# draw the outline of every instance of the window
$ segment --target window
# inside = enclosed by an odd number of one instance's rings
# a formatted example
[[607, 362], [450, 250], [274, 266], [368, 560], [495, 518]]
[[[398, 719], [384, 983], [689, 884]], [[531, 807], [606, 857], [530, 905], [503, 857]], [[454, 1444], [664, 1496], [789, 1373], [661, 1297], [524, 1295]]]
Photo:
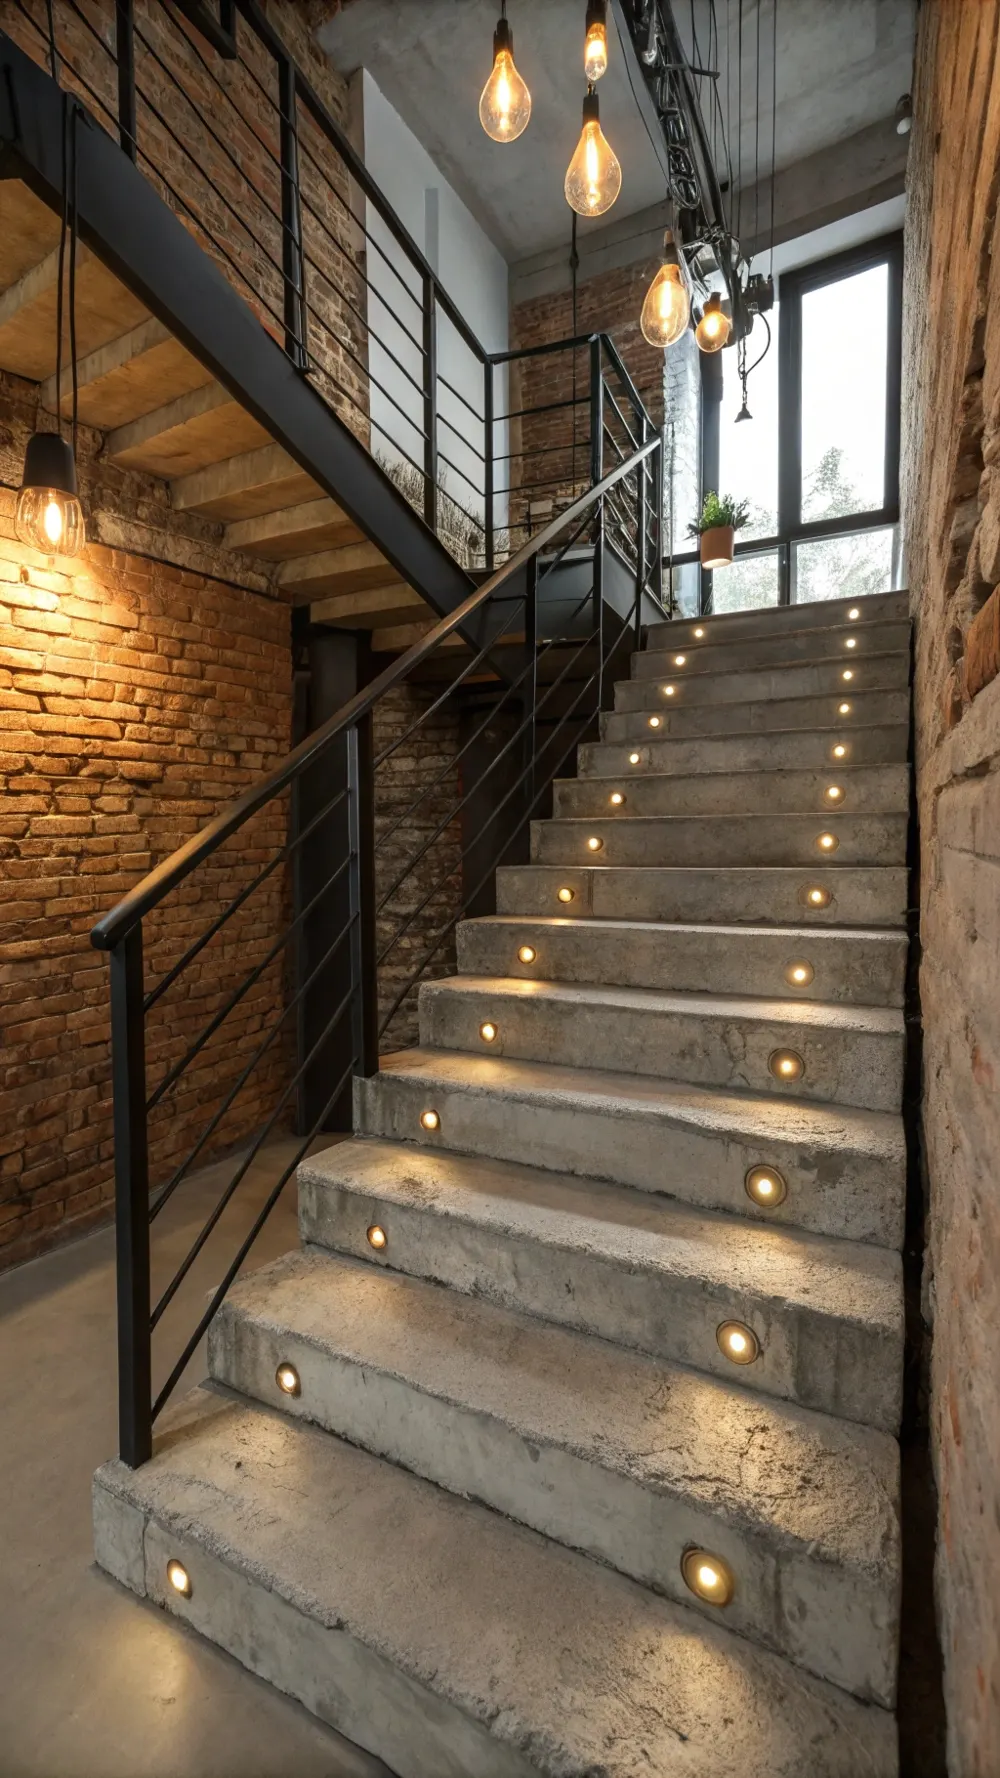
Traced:
[[[892, 235], [781, 275], [769, 319], [772, 347], [749, 378], [750, 421], [737, 421], [743, 400], [735, 348], [702, 359], [702, 489], [715, 488], [751, 503], [750, 524], [738, 534], [733, 567], [701, 575], [701, 609], [719, 611], [878, 592], [899, 585], [899, 441], [902, 236]], [[760, 319], [746, 342], [751, 366], [766, 341]]]

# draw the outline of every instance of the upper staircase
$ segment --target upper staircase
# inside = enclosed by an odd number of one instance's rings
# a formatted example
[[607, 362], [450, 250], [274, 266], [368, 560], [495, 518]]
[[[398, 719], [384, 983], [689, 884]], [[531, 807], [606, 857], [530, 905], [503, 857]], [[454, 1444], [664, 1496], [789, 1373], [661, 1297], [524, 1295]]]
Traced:
[[173, 1411], [149, 1463], [106, 1465], [95, 1482], [97, 1560], [128, 1586], [171, 1610], [408, 1778], [640, 1778], [890, 1778], [897, 1770], [894, 1720], [900, 1589], [898, 1434], [902, 1384], [903, 1074], [907, 896], [909, 631], [904, 593], [653, 626], [574, 778], [556, 783], [552, 818], [533, 823], [530, 862], [500, 869], [495, 914], [460, 926], [457, 974], [423, 982], [419, 1042], [356, 1083], [356, 1134], [299, 1166], [301, 1250], [233, 1284], [210, 1329], [210, 1383]]

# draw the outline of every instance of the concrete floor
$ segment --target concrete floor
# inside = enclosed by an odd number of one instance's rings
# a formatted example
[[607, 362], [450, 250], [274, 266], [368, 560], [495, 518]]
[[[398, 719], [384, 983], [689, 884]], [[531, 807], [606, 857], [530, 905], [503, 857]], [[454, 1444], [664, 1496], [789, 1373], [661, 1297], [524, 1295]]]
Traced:
[[[95, 1568], [91, 1556], [90, 1485], [92, 1472], [116, 1447], [114, 1271], [113, 1233], [106, 1229], [0, 1277], [0, 1578], [0, 1771], [4, 1778], [384, 1778], [387, 1770], [169, 1617], [124, 1591]], [[276, 1143], [251, 1171], [168, 1313], [158, 1342], [164, 1374], [168, 1352], [176, 1354], [291, 1147]], [[173, 1272], [227, 1175], [209, 1168], [178, 1193], [155, 1227], [154, 1267], [161, 1281]], [[289, 1184], [250, 1258], [254, 1267], [297, 1244], [294, 1183]], [[200, 1354], [189, 1370], [192, 1384], [205, 1374]]]

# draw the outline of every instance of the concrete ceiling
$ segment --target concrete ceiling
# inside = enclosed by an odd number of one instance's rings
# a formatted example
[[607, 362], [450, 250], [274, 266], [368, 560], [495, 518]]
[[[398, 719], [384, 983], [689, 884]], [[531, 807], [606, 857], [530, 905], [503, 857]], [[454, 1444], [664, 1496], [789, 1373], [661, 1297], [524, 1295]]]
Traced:
[[[585, 0], [508, 0], [508, 14], [514, 33], [516, 62], [532, 93], [532, 121], [516, 144], [492, 144], [477, 123], [478, 96], [489, 71], [497, 0], [355, 0], [319, 28], [319, 40], [344, 74], [364, 65], [509, 261], [516, 263], [569, 238], [569, 215], [562, 191], [565, 169], [578, 136], [583, 89], [582, 46]], [[834, 146], [890, 114], [899, 96], [910, 89], [914, 22], [914, 0], [741, 0], [715, 0], [719, 46], [712, 45], [720, 105], [729, 119], [734, 175], [742, 157], [744, 187], [770, 170], [771, 48], [773, 9], [777, 3], [777, 83], [776, 164], [781, 168]], [[616, 222], [657, 205], [664, 197], [663, 178], [637, 111], [612, 23], [609, 68], [599, 87], [603, 127], [623, 166], [623, 187], [613, 215]], [[708, 58], [711, 0], [694, 0], [693, 12], [702, 66]], [[739, 16], [742, 9], [743, 53], [742, 129], [736, 131]], [[675, 0], [675, 11], [690, 52], [692, 7]], [[760, 124], [757, 128], [757, 28], [760, 36]], [[601, 223], [581, 223], [581, 232], [597, 231]], [[702, 106], [710, 118], [709, 81]]]

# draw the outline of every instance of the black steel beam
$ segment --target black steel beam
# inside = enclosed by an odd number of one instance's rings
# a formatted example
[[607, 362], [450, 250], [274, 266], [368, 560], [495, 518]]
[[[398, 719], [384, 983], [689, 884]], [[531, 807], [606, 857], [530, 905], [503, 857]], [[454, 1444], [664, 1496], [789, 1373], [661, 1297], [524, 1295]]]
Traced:
[[[438, 615], [446, 616], [467, 598], [474, 585], [364, 447], [291, 362], [209, 256], [114, 141], [86, 113], [76, 133], [79, 230], [83, 241], [333, 499]], [[0, 34], [0, 177], [19, 177], [49, 206], [62, 213], [63, 92], [6, 34]]]

